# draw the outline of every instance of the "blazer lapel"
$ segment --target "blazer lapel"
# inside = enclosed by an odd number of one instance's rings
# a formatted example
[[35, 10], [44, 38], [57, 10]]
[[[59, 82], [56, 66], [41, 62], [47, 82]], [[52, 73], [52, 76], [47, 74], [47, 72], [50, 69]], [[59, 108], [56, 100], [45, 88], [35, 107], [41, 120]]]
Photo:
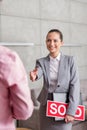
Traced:
[[[61, 53], [60, 61], [59, 64], [58, 73], [58, 77], [57, 86], [60, 85], [61, 81], [61, 80], [63, 77], [65, 69], [64, 64], [65, 66], [64, 61], [65, 63], [64, 59], [64, 55]], [[46, 58], [45, 62], [45, 66], [47, 78], [48, 80], [48, 84], [50, 84], [50, 61], [49, 54]]]
[[50, 61], [49, 54], [46, 58], [45, 63], [46, 73], [48, 81], [48, 84], [50, 84]]
[[61, 81], [62, 77], [63, 79], [64, 69], [64, 56], [65, 55], [61, 54], [59, 65], [58, 72], [58, 80], [57, 85], [60, 85]]

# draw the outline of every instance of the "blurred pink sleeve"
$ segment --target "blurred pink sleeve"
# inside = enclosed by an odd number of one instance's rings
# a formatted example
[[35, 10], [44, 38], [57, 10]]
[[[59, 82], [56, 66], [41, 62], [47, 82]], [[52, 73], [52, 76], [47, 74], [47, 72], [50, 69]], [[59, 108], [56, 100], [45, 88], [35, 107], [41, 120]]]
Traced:
[[10, 100], [11, 104], [13, 117], [17, 119], [25, 119], [29, 118], [32, 114], [33, 110], [33, 103], [31, 99], [31, 96], [29, 88], [28, 83], [27, 75], [23, 65], [18, 55], [14, 52], [12, 53], [8, 53], [7, 62], [8, 62], [6, 66], [5, 67], [6, 70], [5, 71], [4, 78], [6, 79], [5, 81], [9, 89]]

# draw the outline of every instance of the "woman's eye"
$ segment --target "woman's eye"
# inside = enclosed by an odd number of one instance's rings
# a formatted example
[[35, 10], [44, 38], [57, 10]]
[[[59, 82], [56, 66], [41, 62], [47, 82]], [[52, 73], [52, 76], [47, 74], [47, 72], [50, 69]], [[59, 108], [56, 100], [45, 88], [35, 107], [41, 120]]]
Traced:
[[51, 42], [50, 38], [49, 40], [48, 38], [47, 42]]
[[54, 40], [55, 43], [59, 41], [55, 40]]

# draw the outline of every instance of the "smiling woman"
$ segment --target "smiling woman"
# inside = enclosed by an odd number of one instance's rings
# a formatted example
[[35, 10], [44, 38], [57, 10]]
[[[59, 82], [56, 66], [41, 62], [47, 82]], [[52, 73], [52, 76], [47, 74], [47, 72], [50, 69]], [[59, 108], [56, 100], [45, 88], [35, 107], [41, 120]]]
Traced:
[[[46, 45], [49, 52], [48, 56], [36, 60], [36, 66], [34, 70], [30, 72], [30, 79], [33, 81], [40, 79], [43, 75], [43, 87], [41, 92], [38, 98], [38, 100], [40, 103], [40, 130], [71, 130], [72, 128], [72, 122], [74, 121], [74, 117], [77, 107], [79, 103], [79, 97], [80, 93], [79, 80], [77, 69], [73, 56], [70, 56], [64, 55], [60, 52], [60, 48], [63, 44], [63, 36], [60, 30], [56, 29], [53, 29], [49, 31], [46, 37]], [[56, 120], [52, 117], [47, 117], [46, 114], [47, 100], [52, 100], [53, 102], [53, 95], [54, 91], [56, 93], [69, 93], [68, 96], [69, 102], [69, 106], [67, 107], [65, 119], [61, 121], [54, 121]]]

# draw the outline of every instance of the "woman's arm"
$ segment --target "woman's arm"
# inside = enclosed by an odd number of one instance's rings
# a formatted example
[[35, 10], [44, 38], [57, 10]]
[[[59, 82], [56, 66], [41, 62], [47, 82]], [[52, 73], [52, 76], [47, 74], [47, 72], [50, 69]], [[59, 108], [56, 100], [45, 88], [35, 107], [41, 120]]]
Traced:
[[69, 122], [69, 120], [73, 121], [74, 119], [75, 114], [77, 107], [79, 104], [80, 90], [80, 86], [79, 81], [78, 70], [74, 59], [72, 56], [71, 60], [70, 65], [71, 63], [70, 73], [70, 77], [69, 92], [69, 105], [67, 110], [65, 119], [67, 123], [67, 119]]

